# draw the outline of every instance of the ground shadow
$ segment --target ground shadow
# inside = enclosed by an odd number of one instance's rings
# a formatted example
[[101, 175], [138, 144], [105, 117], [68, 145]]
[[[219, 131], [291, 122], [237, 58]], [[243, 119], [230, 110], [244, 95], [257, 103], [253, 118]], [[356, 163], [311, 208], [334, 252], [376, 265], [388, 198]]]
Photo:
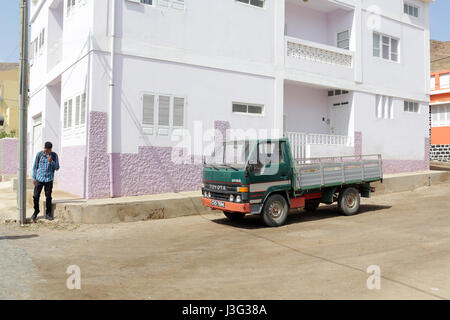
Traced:
[[[334, 218], [340, 216], [342, 216], [336, 205], [323, 205], [314, 212], [306, 212], [302, 210], [297, 211], [292, 209], [286, 221], [285, 225], [297, 224], [298, 223]], [[265, 228], [261, 220], [259, 215], [248, 215], [244, 219], [236, 221], [231, 221], [225, 217], [212, 220], [212, 222], [223, 225], [246, 229], [254, 229]], [[392, 206], [369, 204], [361, 205], [359, 213], [356, 215], [382, 210], [390, 209]]]
[[14, 240], [27, 239], [39, 237], [37, 234], [32, 234], [34, 235], [30, 235], [12, 236], [0, 236], [0, 240]]

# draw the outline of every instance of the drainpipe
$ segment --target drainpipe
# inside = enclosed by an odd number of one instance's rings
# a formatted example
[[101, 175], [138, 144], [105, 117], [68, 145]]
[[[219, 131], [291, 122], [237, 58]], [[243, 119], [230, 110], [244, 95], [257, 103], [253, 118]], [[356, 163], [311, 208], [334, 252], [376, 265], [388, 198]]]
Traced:
[[114, 73], [115, 60], [116, 28], [115, 24], [116, 16], [116, 0], [112, 0], [111, 17], [111, 35], [110, 42], [111, 50], [110, 59], [111, 63], [110, 72], [110, 85], [109, 83], [110, 91], [109, 109], [108, 126], [108, 144], [109, 148], [108, 152], [110, 155], [109, 159], [110, 193], [110, 197], [114, 197], [114, 188], [113, 165], [113, 161], [112, 157], [113, 153], [113, 119], [114, 97], [114, 80], [115, 82]]

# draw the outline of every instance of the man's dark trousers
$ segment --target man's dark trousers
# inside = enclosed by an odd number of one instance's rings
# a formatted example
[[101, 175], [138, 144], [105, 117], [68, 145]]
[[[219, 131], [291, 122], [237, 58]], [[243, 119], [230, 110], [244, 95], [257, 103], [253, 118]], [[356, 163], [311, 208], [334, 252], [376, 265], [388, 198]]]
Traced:
[[53, 181], [48, 182], [44, 182], [36, 181], [33, 198], [34, 200], [34, 214], [33, 216], [37, 217], [38, 213], [40, 212], [39, 205], [40, 194], [41, 194], [43, 187], [45, 192], [46, 200], [46, 217], [52, 217], [52, 197]]

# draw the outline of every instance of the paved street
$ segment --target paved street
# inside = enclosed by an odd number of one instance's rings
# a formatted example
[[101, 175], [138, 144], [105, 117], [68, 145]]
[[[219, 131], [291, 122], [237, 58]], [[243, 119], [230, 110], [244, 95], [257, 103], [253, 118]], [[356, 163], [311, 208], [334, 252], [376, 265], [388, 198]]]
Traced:
[[[339, 216], [335, 206], [322, 206], [316, 214], [292, 213], [286, 226], [274, 229], [263, 228], [257, 217], [249, 217], [239, 223], [230, 223], [219, 214], [172, 219], [109, 225], [73, 225], [57, 223], [39, 223], [22, 229], [10, 224], [0, 224], [0, 298], [75, 299], [308, 299], [450, 299], [450, 183], [408, 192], [363, 199], [362, 213], [352, 217]], [[81, 290], [68, 290], [66, 268], [75, 264], [81, 268]], [[379, 265], [381, 272], [381, 290], [368, 290], [366, 284], [369, 275], [366, 271], [370, 265]]]

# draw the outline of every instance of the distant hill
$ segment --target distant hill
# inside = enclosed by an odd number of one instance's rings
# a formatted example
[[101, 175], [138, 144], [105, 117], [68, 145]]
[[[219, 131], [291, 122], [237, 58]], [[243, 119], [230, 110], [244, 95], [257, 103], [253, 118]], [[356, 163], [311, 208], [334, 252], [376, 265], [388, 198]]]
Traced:
[[435, 40], [431, 40], [431, 72], [436, 72], [446, 70], [450, 70], [450, 41], [444, 42]]

